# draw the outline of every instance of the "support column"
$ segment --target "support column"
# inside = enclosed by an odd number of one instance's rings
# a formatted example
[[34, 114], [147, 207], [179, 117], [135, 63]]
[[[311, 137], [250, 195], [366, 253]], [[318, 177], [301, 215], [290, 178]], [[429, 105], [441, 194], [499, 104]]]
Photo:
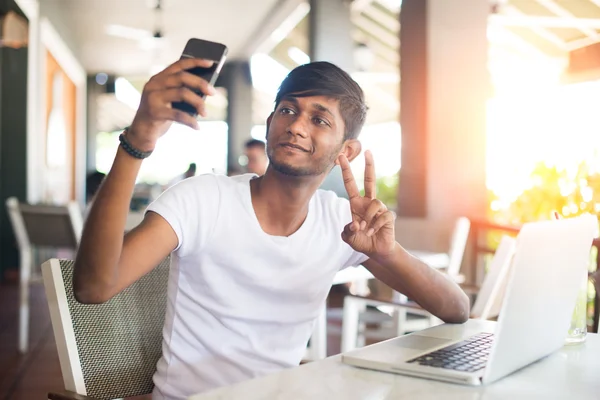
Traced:
[[228, 172], [233, 168], [239, 169], [239, 159], [243, 152], [245, 142], [251, 138], [251, 130], [253, 126], [252, 114], [253, 94], [253, 89], [249, 65], [249, 61], [231, 61], [225, 64], [216, 85], [224, 87], [227, 91], [228, 104], [227, 109], [228, 137], [228, 154], [227, 158]]
[[353, 58], [354, 48], [354, 43], [351, 35], [352, 29], [352, 25], [350, 17], [350, 2], [343, 0], [310, 0], [309, 27], [309, 40], [310, 48], [309, 55], [312, 61], [328, 61], [333, 63], [348, 72], [354, 71], [354, 62]]
[[[352, 29], [352, 23], [350, 17], [350, 2], [342, 0], [310, 0], [309, 27], [309, 50], [311, 61], [329, 61], [349, 73], [354, 72], [354, 42], [351, 35]], [[324, 180], [321, 189], [330, 190], [334, 192], [340, 197], [348, 198], [343, 182], [343, 178], [340, 167], [336, 165]]]
[[398, 215], [405, 218], [399, 220], [398, 234], [408, 247], [448, 252], [450, 231], [457, 217], [461, 215], [478, 218], [485, 217], [487, 212], [486, 167], [486, 104], [490, 86], [487, 65], [488, 42], [486, 32], [490, 6], [488, 1], [474, 0], [403, 0], [400, 14], [401, 104], [402, 148], [402, 166], [400, 174]]

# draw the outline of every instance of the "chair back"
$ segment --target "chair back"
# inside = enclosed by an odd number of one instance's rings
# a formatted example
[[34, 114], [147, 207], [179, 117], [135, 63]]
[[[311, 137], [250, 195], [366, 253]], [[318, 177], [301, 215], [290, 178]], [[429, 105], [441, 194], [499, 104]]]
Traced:
[[470, 220], [466, 217], [459, 217], [456, 222], [451, 238], [450, 248], [448, 254], [449, 261], [447, 270], [447, 274], [453, 277], [457, 277], [459, 275], [465, 252], [470, 230]]
[[483, 282], [472, 308], [471, 317], [479, 319], [489, 319], [497, 317], [499, 315], [506, 289], [512, 261], [516, 246], [516, 239], [508, 236], [503, 236], [499, 245], [492, 259], [487, 273], [484, 278]]
[[64, 206], [46, 205], [34, 205], [21, 203], [14, 197], [9, 197], [6, 202], [8, 214], [19, 246], [21, 250], [31, 248], [30, 246], [77, 249], [83, 228], [82, 214], [79, 205], [74, 201]]
[[73, 291], [73, 261], [52, 259], [42, 264], [42, 271], [65, 389], [69, 391], [99, 399], [115, 399], [150, 394], [154, 386], [152, 378], [162, 351], [162, 330], [166, 311], [167, 291], [170, 258], [167, 258], [156, 268], [106, 303], [100, 304], [82, 304], [76, 301]]

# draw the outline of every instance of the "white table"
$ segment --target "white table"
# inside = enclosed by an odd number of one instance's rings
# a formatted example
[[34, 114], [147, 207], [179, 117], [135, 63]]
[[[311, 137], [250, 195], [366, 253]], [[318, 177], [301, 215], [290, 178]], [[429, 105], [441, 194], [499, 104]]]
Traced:
[[[190, 400], [215, 400], [219, 399], [236, 400], [295, 400], [299, 399], [358, 400], [403, 399], [436, 400], [471, 399], [475, 400], [566, 399], [579, 400], [600, 398], [600, 336], [589, 333], [586, 342], [580, 345], [566, 346], [559, 351], [490, 385], [482, 387], [473, 387], [356, 368], [342, 364], [339, 355], [266, 376], [190, 397]], [[474, 328], [486, 321], [470, 320], [467, 324]]]

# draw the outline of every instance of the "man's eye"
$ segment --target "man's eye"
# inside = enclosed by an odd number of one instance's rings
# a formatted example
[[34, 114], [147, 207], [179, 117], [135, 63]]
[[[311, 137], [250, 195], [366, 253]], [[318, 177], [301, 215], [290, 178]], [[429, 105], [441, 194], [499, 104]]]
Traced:
[[283, 114], [292, 114], [295, 112], [291, 109], [286, 107], [284, 107], [279, 111]]
[[320, 118], [315, 118], [314, 120], [317, 124], [326, 126], [330, 125], [326, 121]]

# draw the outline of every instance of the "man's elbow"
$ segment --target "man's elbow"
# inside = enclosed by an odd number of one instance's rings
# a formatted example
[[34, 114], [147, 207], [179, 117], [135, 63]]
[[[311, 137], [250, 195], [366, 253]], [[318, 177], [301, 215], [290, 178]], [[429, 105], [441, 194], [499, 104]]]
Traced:
[[74, 287], [74, 297], [76, 301], [82, 304], [101, 304], [108, 301], [113, 297], [106, 291], [100, 290], [92, 288], [78, 288]]
[[76, 301], [83, 304], [100, 304], [109, 301], [114, 295], [112, 292], [112, 287], [107, 284], [103, 284], [94, 279], [87, 279], [77, 273], [77, 267], [76, 265], [73, 281], [73, 293]]
[[106, 302], [110, 300], [113, 296], [108, 288], [99, 287], [98, 285], [87, 284], [83, 284], [79, 283], [74, 278], [73, 287], [73, 293], [76, 301], [83, 304], [101, 304]]
[[461, 324], [467, 322], [469, 318], [470, 314], [470, 301], [468, 296], [463, 292], [458, 299], [451, 303], [454, 305], [449, 309], [447, 315], [441, 318], [444, 322], [448, 323], [457, 324]]

